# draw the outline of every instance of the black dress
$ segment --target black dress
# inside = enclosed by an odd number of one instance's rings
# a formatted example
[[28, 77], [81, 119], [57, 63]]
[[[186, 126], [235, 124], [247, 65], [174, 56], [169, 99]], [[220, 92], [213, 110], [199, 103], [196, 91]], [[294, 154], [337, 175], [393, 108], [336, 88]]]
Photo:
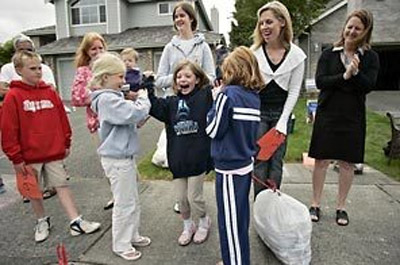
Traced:
[[379, 68], [379, 63], [378, 56], [373, 50], [366, 50], [360, 57], [360, 64], [358, 74], [345, 81], [343, 77], [345, 68], [341, 60], [340, 54], [342, 50], [336, 48], [324, 50], [319, 60], [316, 75], [316, 84], [320, 92], [318, 100], [318, 106], [311, 141], [310, 145], [309, 156], [318, 159], [324, 159], [341, 160], [352, 163], [363, 163], [366, 131], [366, 110], [365, 106], [366, 94], [370, 92], [375, 86]]

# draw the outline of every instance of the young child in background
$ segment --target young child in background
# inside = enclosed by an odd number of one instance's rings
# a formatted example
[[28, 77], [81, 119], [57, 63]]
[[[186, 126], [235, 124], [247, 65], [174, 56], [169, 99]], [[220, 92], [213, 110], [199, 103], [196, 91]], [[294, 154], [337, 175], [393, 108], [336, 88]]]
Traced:
[[[5, 153], [14, 165], [14, 169], [17, 174], [26, 174], [27, 168], [33, 168], [38, 174], [39, 180], [41, 175], [48, 180], [49, 185], [56, 188], [60, 202], [70, 220], [70, 231], [73, 236], [96, 232], [100, 227], [100, 223], [86, 221], [78, 214], [67, 180], [67, 174], [63, 166], [63, 159], [69, 155], [71, 139], [71, 129], [61, 100], [51, 86], [46, 84], [42, 80], [41, 61], [38, 54], [28, 51], [20, 51], [13, 58], [13, 62], [17, 71], [22, 77], [22, 81], [11, 81], [10, 89], [3, 105], [3, 115], [1, 124], [2, 138], [2, 147]], [[35, 242], [42, 242], [48, 238], [50, 229], [50, 217], [46, 216], [42, 199], [31, 199], [32, 208], [38, 220], [35, 230]]]
[[224, 265], [235, 264], [250, 264], [250, 253], [248, 233], [249, 223], [249, 194], [251, 182], [251, 176], [253, 169], [253, 157], [256, 152], [256, 145], [258, 125], [260, 121], [260, 102], [257, 91], [264, 84], [259, 70], [256, 58], [248, 48], [242, 46], [235, 49], [224, 61], [221, 67], [222, 73], [222, 81], [224, 85], [215, 100], [213, 106], [208, 115], [206, 132], [212, 138], [211, 155], [214, 161], [216, 176], [216, 191], [221, 254]]
[[139, 55], [137, 51], [132, 48], [125, 48], [120, 54], [121, 58], [123, 61], [126, 67], [126, 71], [125, 76], [126, 84], [129, 84], [130, 88], [130, 92], [131, 91], [137, 92], [139, 90], [142, 80], [142, 74], [140, 70], [137, 66], [138, 58], [139, 60]]
[[[125, 98], [128, 99], [135, 100], [137, 95], [136, 92], [141, 88], [143, 88], [143, 82], [147, 81], [142, 79], [142, 73], [137, 65], [139, 58], [139, 54], [135, 49], [131, 48], [125, 48], [120, 54], [121, 58], [126, 66], [125, 80], [129, 87], [129, 93], [124, 92], [125, 94]], [[144, 125], [150, 116], [148, 116], [138, 123], [136, 127], [140, 128]]]
[[[206, 121], [206, 115], [212, 105], [212, 95], [211, 86], [207, 86], [209, 81], [205, 73], [198, 65], [187, 60], [183, 60], [176, 67], [173, 74], [173, 89], [176, 94], [165, 98], [158, 98], [154, 95], [154, 91], [149, 91], [149, 96], [152, 106], [151, 105], [150, 115], [165, 123], [167, 139], [167, 155], [169, 167], [173, 175], [173, 180], [180, 208], [181, 215], [183, 219], [183, 231], [178, 239], [179, 245], [184, 246], [188, 245], [193, 239], [195, 243], [201, 244], [207, 239], [211, 223], [210, 219], [206, 212], [205, 202], [203, 196], [203, 184], [205, 175], [212, 169], [212, 164], [210, 154], [210, 140], [205, 133]], [[191, 220], [195, 213], [200, 217], [197, 230], [195, 223]]]
[[138, 153], [139, 145], [136, 124], [147, 116], [150, 108], [150, 103], [145, 90], [139, 90], [136, 101], [125, 100], [121, 88], [125, 81], [124, 76], [126, 68], [123, 62], [116, 54], [104, 53], [94, 63], [92, 69], [93, 78], [89, 85], [98, 88], [91, 93], [91, 108], [98, 116], [100, 124], [99, 133], [100, 145], [97, 151], [101, 158], [101, 163], [107, 177], [110, 181], [114, 202], [112, 217], [112, 246], [114, 253], [126, 260], [136, 260], [141, 257], [141, 253], [133, 247], [145, 247], [151, 244], [150, 238], [139, 235], [140, 210], [135, 160], [134, 156]]

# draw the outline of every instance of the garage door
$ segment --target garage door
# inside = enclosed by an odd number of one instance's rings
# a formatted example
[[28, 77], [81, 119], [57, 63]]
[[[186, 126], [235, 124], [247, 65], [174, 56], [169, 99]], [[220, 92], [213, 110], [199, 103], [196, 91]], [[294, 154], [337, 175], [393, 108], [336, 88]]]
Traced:
[[71, 88], [73, 81], [73, 80], [75, 73], [75, 68], [74, 63], [72, 58], [59, 58], [58, 60], [57, 58], [58, 73], [58, 77], [57, 75], [58, 80], [59, 88], [61, 98], [65, 101], [70, 101], [71, 99]]

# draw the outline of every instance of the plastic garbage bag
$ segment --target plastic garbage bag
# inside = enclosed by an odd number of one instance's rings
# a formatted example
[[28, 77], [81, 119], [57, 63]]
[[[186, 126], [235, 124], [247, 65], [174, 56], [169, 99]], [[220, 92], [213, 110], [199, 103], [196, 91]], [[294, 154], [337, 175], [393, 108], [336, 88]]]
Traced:
[[269, 189], [261, 192], [257, 195], [253, 210], [255, 230], [266, 245], [274, 252], [275, 256], [285, 264], [301, 265], [310, 264], [311, 258], [311, 239], [312, 225], [308, 209], [305, 205], [292, 197], [279, 191], [275, 192]]
[[157, 148], [152, 158], [152, 163], [156, 165], [157, 166], [164, 168], [168, 168], [167, 153], [167, 142], [166, 131], [167, 130], [163, 129], [160, 135], [159, 139], [157, 143]]

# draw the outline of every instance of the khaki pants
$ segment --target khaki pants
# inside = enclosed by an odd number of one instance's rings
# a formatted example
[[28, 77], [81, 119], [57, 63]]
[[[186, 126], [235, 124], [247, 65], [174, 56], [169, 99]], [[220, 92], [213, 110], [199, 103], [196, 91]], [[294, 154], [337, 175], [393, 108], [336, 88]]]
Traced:
[[205, 174], [204, 173], [200, 175], [184, 178], [179, 178], [173, 180], [177, 196], [177, 200], [180, 206], [180, 211], [184, 219], [187, 219], [194, 214], [200, 217], [204, 217], [206, 215], [205, 202], [203, 196], [203, 186]]

